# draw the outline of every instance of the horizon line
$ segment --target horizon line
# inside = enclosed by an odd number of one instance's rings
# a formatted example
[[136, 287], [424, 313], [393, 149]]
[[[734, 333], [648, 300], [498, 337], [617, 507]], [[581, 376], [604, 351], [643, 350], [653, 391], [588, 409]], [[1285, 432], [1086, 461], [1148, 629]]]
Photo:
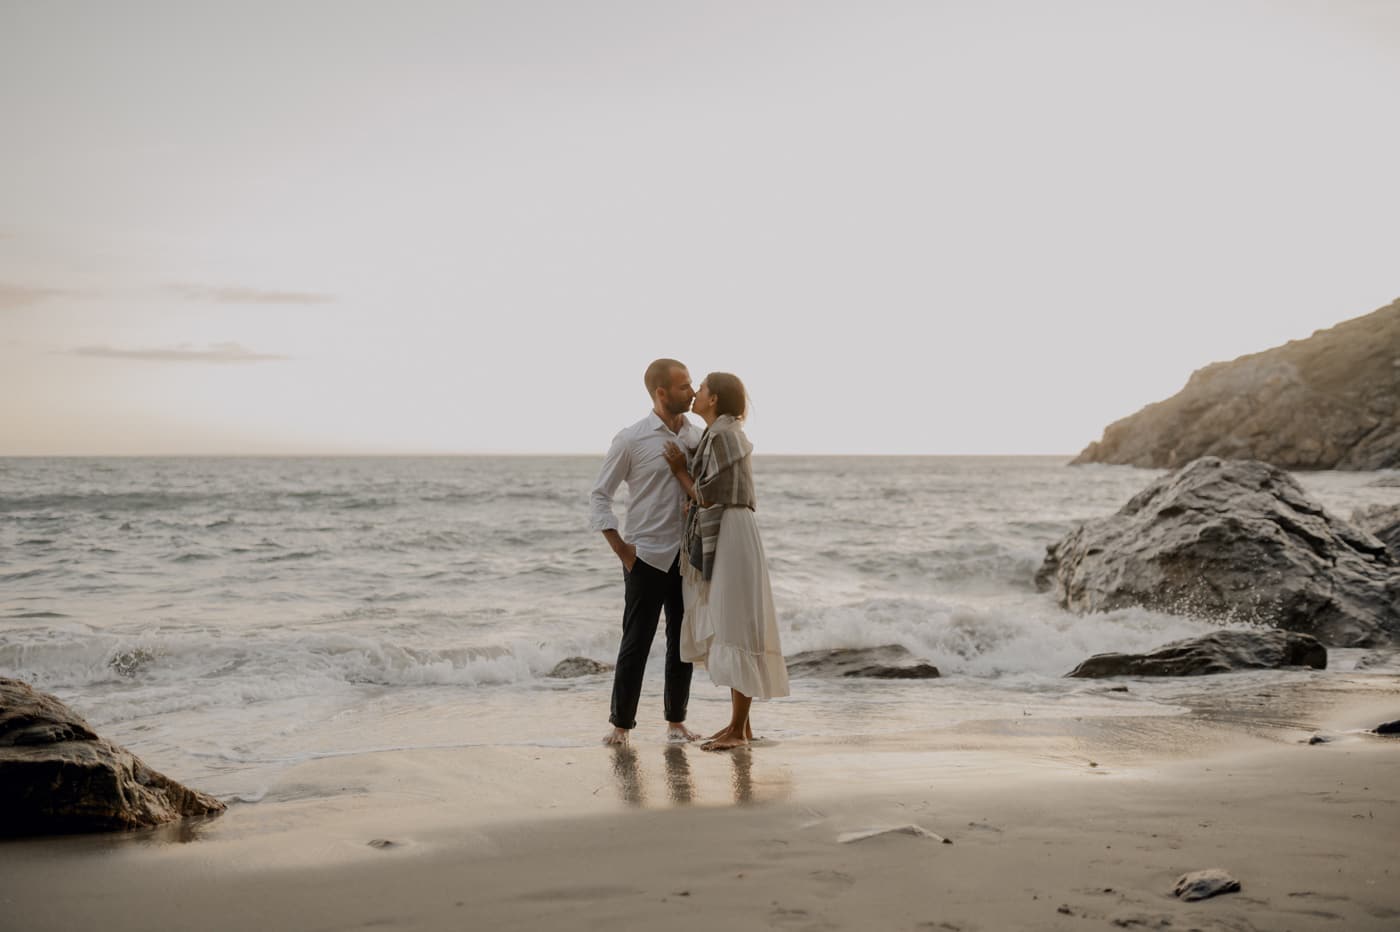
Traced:
[[[209, 458], [459, 458], [484, 457], [577, 457], [602, 458], [606, 452], [556, 451], [552, 452], [526, 451], [410, 452], [321, 452], [289, 451], [285, 452], [181, 452], [139, 453], [0, 453], [0, 459], [83, 459], [106, 458], [114, 459]], [[755, 452], [757, 457], [863, 457], [918, 458], [938, 457], [955, 458], [1017, 457], [1036, 458], [1076, 457], [1077, 453], [985, 453], [835, 452]]]

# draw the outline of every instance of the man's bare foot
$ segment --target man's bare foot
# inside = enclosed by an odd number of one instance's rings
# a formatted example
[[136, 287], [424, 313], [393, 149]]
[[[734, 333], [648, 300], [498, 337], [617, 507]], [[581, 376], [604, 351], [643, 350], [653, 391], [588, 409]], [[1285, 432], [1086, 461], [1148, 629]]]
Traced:
[[700, 735], [692, 731], [682, 723], [668, 723], [667, 737], [668, 743], [683, 743], [692, 742], [700, 739]]
[[711, 751], [721, 751], [748, 746], [748, 739], [742, 734], [727, 730], [713, 737], [702, 745], [702, 750]]
[[627, 744], [629, 733], [627, 729], [615, 727], [602, 739], [602, 744], [610, 746], [623, 745]]

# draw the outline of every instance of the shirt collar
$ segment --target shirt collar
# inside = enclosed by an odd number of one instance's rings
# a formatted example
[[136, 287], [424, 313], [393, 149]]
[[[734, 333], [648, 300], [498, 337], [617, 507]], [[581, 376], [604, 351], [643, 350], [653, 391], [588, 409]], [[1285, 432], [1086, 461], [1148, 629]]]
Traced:
[[646, 420], [650, 430], [655, 431], [663, 431], [667, 434], [673, 436], [678, 436], [693, 430], [694, 426], [688, 417], [682, 416], [683, 422], [681, 429], [674, 435], [653, 409], [649, 413]]

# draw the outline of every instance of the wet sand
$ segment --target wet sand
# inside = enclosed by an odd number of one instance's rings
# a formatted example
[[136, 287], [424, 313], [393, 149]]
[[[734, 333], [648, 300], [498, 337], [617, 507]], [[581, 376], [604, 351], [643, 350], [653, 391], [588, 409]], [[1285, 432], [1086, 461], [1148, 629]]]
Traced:
[[[1265, 695], [1257, 709], [1200, 705], [1193, 715], [1147, 718], [985, 721], [929, 732], [760, 742], [746, 751], [713, 755], [639, 732], [629, 749], [507, 747], [402, 751], [312, 761], [284, 774], [261, 803], [235, 806], [218, 819], [145, 833], [0, 843], [0, 927], [26, 930], [111, 929], [675, 929], [1400, 929], [1400, 741], [1361, 730], [1400, 715], [1400, 679], [1370, 680], [1364, 690]], [[1241, 892], [1184, 904], [1169, 894], [1178, 875], [1216, 866], [1241, 880]], [[910, 825], [949, 839], [892, 833], [843, 844], [847, 833]], [[1314, 730], [1333, 736], [1326, 744], [1305, 743]]]

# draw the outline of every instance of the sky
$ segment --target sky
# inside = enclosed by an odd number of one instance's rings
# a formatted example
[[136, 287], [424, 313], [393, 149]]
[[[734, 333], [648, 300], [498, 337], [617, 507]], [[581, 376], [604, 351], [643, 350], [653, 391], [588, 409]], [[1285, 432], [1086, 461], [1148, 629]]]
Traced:
[[642, 371], [659, 355], [685, 360], [696, 382], [712, 369], [740, 374], [752, 396], [749, 434], [760, 453], [1074, 454], [1111, 422], [1182, 388], [1191, 372], [1368, 313], [1400, 297], [1400, 4], [1382, 0], [1161, 0], [746, 2], [355, 2], [33, 2], [0, 0], [0, 455], [367, 453], [603, 453], [614, 433], [648, 411]]

